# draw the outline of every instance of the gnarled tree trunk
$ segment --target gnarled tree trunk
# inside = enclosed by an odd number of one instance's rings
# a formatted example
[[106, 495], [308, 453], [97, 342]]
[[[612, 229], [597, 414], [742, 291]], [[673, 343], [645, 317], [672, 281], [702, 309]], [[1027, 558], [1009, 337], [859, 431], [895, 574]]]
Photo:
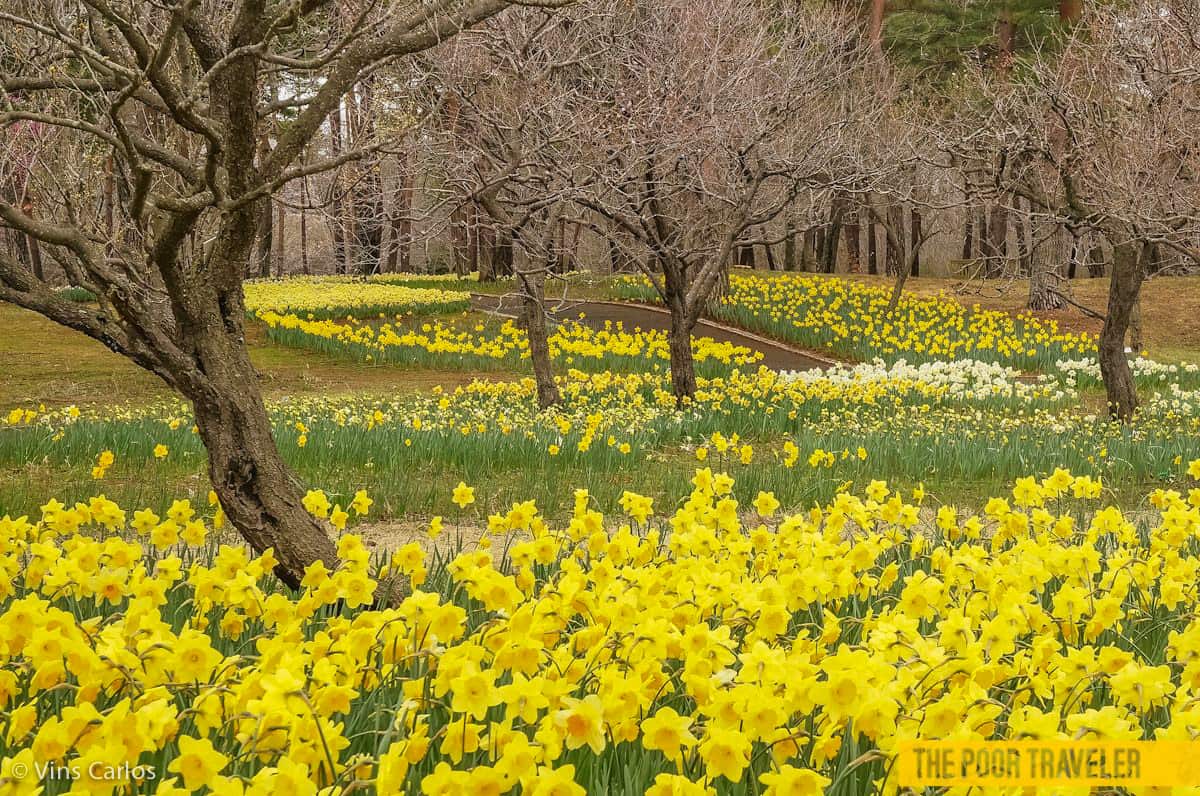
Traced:
[[539, 273], [528, 277], [522, 276], [523, 287], [521, 324], [527, 333], [530, 349], [530, 358], [536, 386], [539, 407], [543, 409], [559, 403], [561, 398], [555, 382], [549, 348], [547, 322], [544, 306], [544, 288], [543, 279]]
[[1144, 276], [1140, 247], [1131, 241], [1115, 244], [1106, 318], [1099, 339], [1099, 362], [1111, 416], [1124, 422], [1130, 421], [1138, 405], [1136, 387], [1125, 349], [1125, 343], [1134, 307], [1138, 301]]
[[679, 311], [672, 309], [669, 336], [670, 367], [673, 390], [678, 404], [682, 404], [694, 396], [697, 388], [694, 359], [691, 344], [691, 333], [695, 323], [689, 321], [680, 307]]
[[239, 374], [244, 368], [223, 360], [218, 366], [226, 372], [213, 379], [213, 390], [193, 398], [196, 424], [209, 455], [209, 477], [223, 510], [258, 554], [271, 547], [279, 563], [275, 570], [277, 576], [290, 587], [298, 589], [306, 567], [319, 559], [332, 566], [337, 560], [336, 548], [320, 523], [310, 515], [301, 503], [302, 490], [284, 463], [273, 441], [270, 422], [265, 412], [256, 386], [251, 388]]

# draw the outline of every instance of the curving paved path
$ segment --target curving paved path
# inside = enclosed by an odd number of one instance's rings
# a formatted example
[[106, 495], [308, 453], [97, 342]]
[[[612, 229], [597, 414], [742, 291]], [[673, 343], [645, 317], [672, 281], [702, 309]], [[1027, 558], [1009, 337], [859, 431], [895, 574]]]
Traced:
[[[594, 328], [600, 328], [608, 321], [622, 324], [629, 332], [636, 328], [665, 331], [669, 329], [669, 313], [664, 309], [642, 304], [588, 300], [568, 300], [564, 303], [548, 296], [546, 304], [552, 318], [558, 321], [575, 320]], [[775, 370], [797, 370], [824, 369], [835, 365], [832, 361], [755, 334], [735, 329], [702, 319], [697, 325], [694, 334], [760, 351], [763, 355], [762, 365]], [[502, 296], [471, 293], [472, 308], [492, 314], [516, 318], [520, 308], [520, 298], [512, 295]], [[584, 319], [579, 319], [579, 313], [584, 313]]]

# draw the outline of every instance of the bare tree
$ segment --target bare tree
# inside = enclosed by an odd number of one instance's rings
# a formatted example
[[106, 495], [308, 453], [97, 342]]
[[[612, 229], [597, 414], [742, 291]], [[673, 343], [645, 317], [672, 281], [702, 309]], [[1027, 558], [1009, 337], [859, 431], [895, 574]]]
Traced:
[[574, 187], [574, 202], [605, 220], [597, 229], [620, 231], [609, 238], [612, 245], [627, 250], [655, 287], [671, 314], [670, 339], [671, 374], [676, 398], [682, 402], [695, 393], [696, 383], [689, 335], [739, 247], [757, 245], [756, 230], [767, 228], [787, 209], [827, 208], [833, 192], [863, 182], [855, 137], [887, 102], [871, 100], [879, 97], [869, 44], [861, 41], [851, 20], [829, 10], [802, 6], [781, 12], [777, 5], [756, 0], [666, 0], [656, 3], [613, 1], [589, 6], [592, 12], [573, 29], [605, 53], [579, 82], [574, 144], [578, 149], [564, 178]]
[[1193, 2], [1147, 2], [1087, 10], [1061, 55], [1040, 54], [1024, 80], [1001, 83], [984, 77], [979, 83], [989, 121], [981, 126], [978, 119], [956, 129], [960, 153], [970, 159], [970, 151], [998, 153], [992, 162], [975, 162], [975, 172], [983, 180], [1024, 198], [1046, 219], [1106, 238], [1113, 252], [1108, 305], [1099, 343], [1099, 360], [1112, 416], [1128, 421], [1137, 408], [1137, 395], [1126, 353], [1126, 338], [1145, 277], [1161, 251], [1168, 250], [1195, 260], [1200, 257], [1193, 244], [1200, 224], [1200, 155], [1195, 144], [1195, 131], [1200, 123], [1200, 12]]
[[[318, 560], [336, 564], [336, 551], [322, 526], [303, 509], [301, 488], [279, 455], [245, 343], [242, 281], [252, 254], [261, 203], [289, 181], [367, 157], [384, 143], [358, 140], [337, 155], [297, 164], [302, 152], [355, 86], [377, 69], [438, 44], [505, 9], [509, 0], [435, 0], [425, 3], [356, 4], [352, 20], [327, 36], [335, 3], [203, 0], [166, 4], [126, 0], [13, 0], [0, 9], [0, 127], [5, 133], [0, 172], [7, 172], [28, 141], [20, 127], [34, 122], [52, 129], [31, 178], [43, 200], [38, 215], [0, 197], [0, 224], [39, 241], [71, 281], [96, 293], [98, 306], [69, 303], [9, 254], [0, 254], [0, 297], [89, 335], [162, 378], [190, 401], [209, 456], [209, 477], [230, 520], [256, 550], [275, 548], [280, 579], [296, 587], [306, 566]], [[96, 179], [109, 157], [119, 184], [119, 218], [109, 234], [98, 208]], [[291, 108], [292, 118], [276, 132], [268, 154], [258, 148], [264, 126], [280, 108]], [[279, 93], [264, 91], [268, 77]]]
[[566, 145], [576, 129], [568, 117], [573, 111], [574, 85], [592, 52], [581, 52], [573, 14], [530, 9], [507, 15], [502, 24], [487, 24], [461, 37], [441, 52], [440, 78], [456, 109], [455, 124], [442, 128], [451, 138], [444, 150], [449, 154], [448, 181], [463, 204], [477, 204], [491, 217], [499, 236], [520, 250], [509, 264], [515, 279], [515, 294], [521, 304], [520, 321], [527, 334], [540, 407], [544, 408], [560, 400], [550, 360], [545, 295], [545, 281], [559, 271], [565, 257], [564, 218], [569, 209], [570, 181], [563, 176], [573, 168], [565, 159], [579, 152]]

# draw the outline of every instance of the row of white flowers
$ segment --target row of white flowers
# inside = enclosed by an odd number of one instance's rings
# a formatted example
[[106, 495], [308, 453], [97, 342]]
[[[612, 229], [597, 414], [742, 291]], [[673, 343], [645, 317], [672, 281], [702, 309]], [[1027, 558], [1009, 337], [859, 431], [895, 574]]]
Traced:
[[911, 364], [902, 359], [889, 365], [880, 358], [870, 362], [852, 366], [840, 365], [828, 370], [789, 371], [781, 374], [781, 378], [811, 383], [824, 381], [838, 385], [904, 381], [921, 383], [937, 387], [944, 387], [965, 400], [979, 400], [998, 397], [1032, 397], [1058, 399], [1065, 395], [1060, 391], [1048, 393], [1046, 377], [1023, 377], [1020, 371], [1001, 364], [968, 359]]
[[[1200, 365], [1193, 363], [1165, 363], [1140, 356], [1130, 361], [1130, 367], [1136, 379], [1154, 379], [1164, 383], [1177, 381], [1183, 375], [1194, 376], [1200, 373]], [[1075, 387], [1082, 379], [1086, 381], [1100, 381], [1101, 375], [1098, 361], [1093, 359], [1079, 359], [1056, 361], [1056, 367], [1068, 387]]]

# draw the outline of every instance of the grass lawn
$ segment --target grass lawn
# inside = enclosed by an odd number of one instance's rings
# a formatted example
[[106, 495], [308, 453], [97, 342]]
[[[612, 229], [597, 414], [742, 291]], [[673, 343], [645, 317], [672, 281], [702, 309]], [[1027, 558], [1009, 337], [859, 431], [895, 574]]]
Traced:
[[[172, 397], [174, 392], [152, 375], [83, 334], [63, 328], [37, 314], [0, 301], [0, 402], [0, 409], [40, 402], [49, 407], [76, 405], [82, 407], [121, 403], [137, 405]], [[435, 385], [452, 388], [482, 376], [497, 378], [497, 374], [457, 370], [436, 371], [404, 369], [385, 365], [369, 366], [306, 350], [275, 345], [267, 341], [265, 327], [255, 322], [247, 323], [247, 338], [252, 360], [261, 373], [263, 391], [267, 397], [369, 394], [393, 395], [425, 390]]]

